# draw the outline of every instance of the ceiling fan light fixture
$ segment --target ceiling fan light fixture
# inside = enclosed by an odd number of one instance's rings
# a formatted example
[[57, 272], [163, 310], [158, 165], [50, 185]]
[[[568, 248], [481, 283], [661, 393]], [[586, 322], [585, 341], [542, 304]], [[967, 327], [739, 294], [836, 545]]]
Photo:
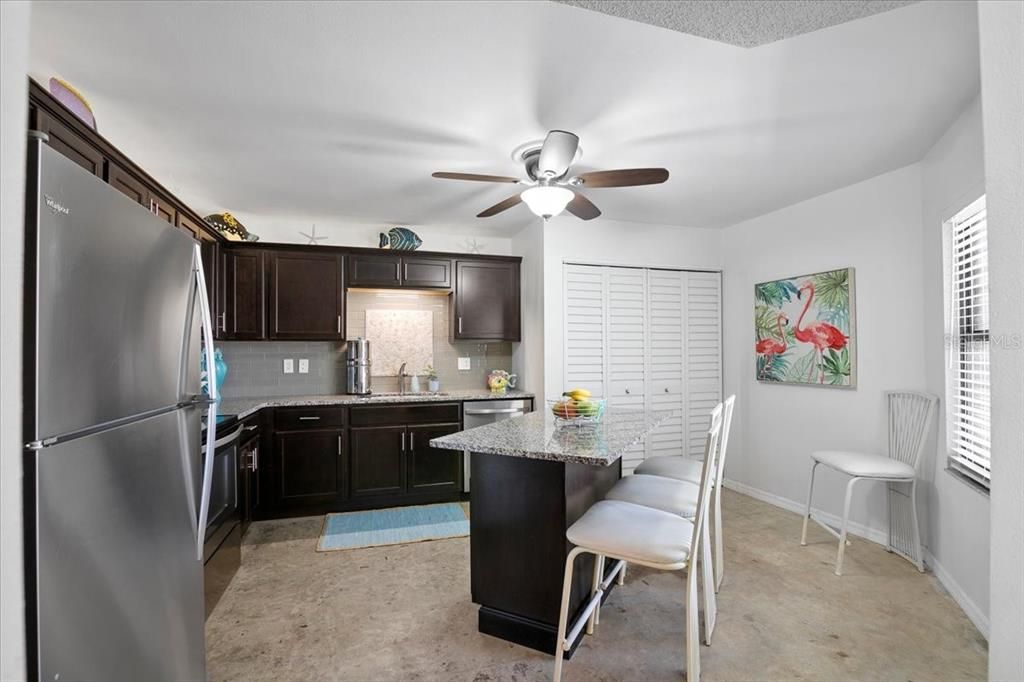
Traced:
[[544, 218], [548, 218], [560, 214], [574, 197], [576, 193], [563, 187], [547, 186], [539, 186], [530, 188], [522, 192], [520, 196], [534, 214]]

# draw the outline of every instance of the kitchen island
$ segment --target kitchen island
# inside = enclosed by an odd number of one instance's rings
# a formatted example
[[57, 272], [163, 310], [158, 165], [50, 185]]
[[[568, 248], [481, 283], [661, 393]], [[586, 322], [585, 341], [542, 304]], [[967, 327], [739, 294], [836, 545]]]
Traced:
[[[473, 602], [479, 604], [478, 631], [554, 655], [565, 560], [571, 548], [564, 533], [594, 503], [601, 500], [621, 476], [621, 456], [673, 413], [669, 412], [608, 411], [599, 425], [557, 427], [549, 413], [538, 412], [430, 440], [431, 447], [469, 450], [473, 475], [470, 506], [471, 592]], [[594, 557], [585, 554], [577, 559], [569, 609], [571, 615], [582, 609], [589, 593]]]

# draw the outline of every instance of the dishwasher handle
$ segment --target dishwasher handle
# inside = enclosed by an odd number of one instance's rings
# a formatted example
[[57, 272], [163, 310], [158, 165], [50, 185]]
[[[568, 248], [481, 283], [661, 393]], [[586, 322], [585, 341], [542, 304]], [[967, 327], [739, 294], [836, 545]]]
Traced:
[[503, 408], [501, 409], [464, 410], [464, 415], [485, 415], [526, 413], [525, 408]]

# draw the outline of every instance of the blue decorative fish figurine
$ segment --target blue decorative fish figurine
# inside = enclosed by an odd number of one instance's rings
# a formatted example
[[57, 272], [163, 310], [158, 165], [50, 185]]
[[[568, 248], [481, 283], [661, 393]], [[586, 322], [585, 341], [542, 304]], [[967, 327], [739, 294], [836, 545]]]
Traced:
[[393, 250], [408, 251], [414, 251], [422, 245], [422, 240], [417, 234], [408, 228], [400, 227], [393, 227], [386, 233], [379, 233], [379, 247], [383, 249], [389, 248]]

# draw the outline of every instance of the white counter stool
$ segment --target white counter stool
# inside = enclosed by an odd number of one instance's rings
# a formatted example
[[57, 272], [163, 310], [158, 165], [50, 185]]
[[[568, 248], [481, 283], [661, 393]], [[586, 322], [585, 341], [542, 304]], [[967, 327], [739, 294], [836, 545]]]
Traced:
[[[888, 455], [831, 450], [813, 452], [811, 456], [813, 461], [801, 537], [801, 545], [806, 545], [808, 519], [813, 520], [838, 539], [839, 543], [834, 574], [841, 577], [847, 536], [848, 517], [854, 484], [862, 480], [884, 481], [888, 483], [889, 536], [886, 550], [896, 552], [916, 565], [919, 571], [924, 571], [916, 502], [916, 471], [926, 440], [938, 398], [931, 394], [914, 391], [887, 391], [888, 415]], [[811, 510], [815, 471], [819, 463], [851, 477], [847, 485], [841, 526], [838, 531], [812, 515]], [[909, 496], [904, 492], [908, 484], [910, 489]]]
[[[728, 443], [736, 397], [733, 393], [724, 402], [723, 424], [719, 444], [718, 464], [713, 480], [712, 502], [714, 511], [713, 516], [714, 590], [719, 592], [724, 576], [724, 560], [722, 503], [721, 494]], [[681, 455], [679, 456], [653, 457], [645, 460], [635, 469], [634, 474], [651, 475], [698, 483], [704, 462]]]
[[[700, 496], [700, 485], [696, 483], [659, 476], [640, 474], [635, 474], [619, 480], [608, 493], [604, 499], [638, 504], [670, 513], [692, 521], [696, 517]], [[709, 523], [704, 523], [702, 530], [702, 545], [699, 560], [701, 568], [700, 575], [704, 600], [704, 619], [705, 623], [704, 642], [710, 646], [717, 613], [717, 606], [715, 596], [715, 582], [712, 572], [712, 567]]]
[[[718, 451], [717, 447], [722, 425], [721, 409], [715, 409], [705, 443], [705, 469], [700, 481], [697, 511], [692, 521], [675, 514], [650, 507], [616, 500], [604, 500], [596, 503], [566, 531], [566, 538], [575, 545], [567, 556], [564, 577], [553, 677], [556, 682], [560, 681], [564, 652], [570, 650], [585, 626], [592, 634], [596, 612], [610, 583], [628, 562], [663, 570], [687, 570], [686, 585], [686, 661], [688, 682], [699, 681], [699, 628], [697, 602], [697, 577], [693, 564], [706, 541], [703, 531], [710, 504], [711, 477]], [[592, 596], [569, 631], [568, 625], [568, 608], [575, 558], [584, 552], [595, 555]], [[606, 557], [617, 560], [616, 568], [602, 581], [603, 568]]]

